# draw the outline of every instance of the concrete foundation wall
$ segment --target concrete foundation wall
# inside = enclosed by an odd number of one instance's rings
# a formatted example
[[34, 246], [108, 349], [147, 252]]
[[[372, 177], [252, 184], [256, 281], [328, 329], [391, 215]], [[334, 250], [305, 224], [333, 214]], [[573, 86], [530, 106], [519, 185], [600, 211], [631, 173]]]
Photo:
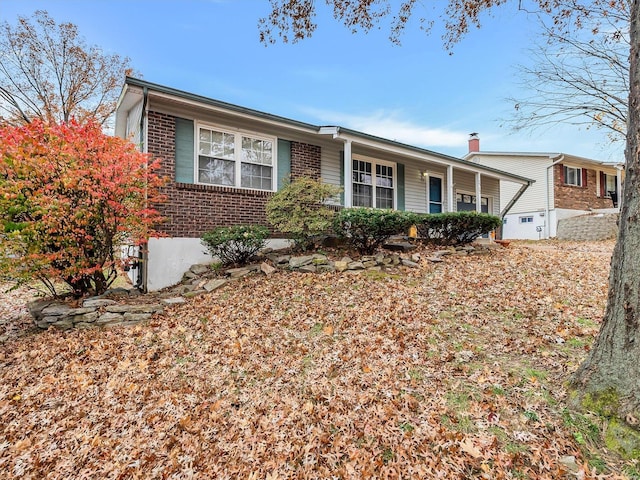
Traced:
[[[213, 262], [214, 258], [209, 254], [199, 238], [150, 238], [148, 245], [148, 260], [145, 266], [147, 270], [147, 291], [156, 291], [179, 283], [182, 279], [184, 273], [194, 264], [208, 264]], [[275, 249], [284, 248], [290, 245], [287, 239], [269, 239], [266, 246]]]

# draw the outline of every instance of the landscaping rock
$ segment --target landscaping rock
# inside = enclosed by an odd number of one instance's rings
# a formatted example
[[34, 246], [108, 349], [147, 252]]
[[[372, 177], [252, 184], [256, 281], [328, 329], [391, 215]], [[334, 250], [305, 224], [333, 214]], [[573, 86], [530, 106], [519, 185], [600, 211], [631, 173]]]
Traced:
[[186, 301], [184, 297], [169, 297], [171, 298], [166, 298], [161, 300], [161, 303], [165, 305], [173, 305], [185, 303]]
[[124, 322], [138, 322], [150, 319], [152, 315], [151, 313], [130, 313], [128, 312], [124, 314], [123, 319]]
[[428, 260], [429, 261], [433, 263], [441, 263], [445, 261], [439, 256], [432, 256], [434, 257], [429, 257]]
[[40, 311], [43, 316], [59, 316], [66, 315], [72, 308], [68, 306], [63, 304], [51, 304]]
[[268, 276], [274, 273], [277, 269], [269, 264], [265, 262], [264, 262], [260, 264], [260, 269], [264, 274]]
[[313, 261], [313, 256], [303, 256], [299, 257], [291, 257], [289, 261], [289, 267], [292, 269], [300, 268], [300, 267], [311, 264]]
[[118, 322], [122, 321], [123, 315], [116, 313], [112, 313], [108, 312], [103, 314], [96, 320], [95, 324], [104, 325], [116, 322]]
[[408, 259], [402, 259], [401, 261], [403, 265], [409, 267], [414, 268], [418, 268], [419, 266], [419, 264], [415, 262]]
[[105, 306], [112, 305], [116, 303], [116, 301], [108, 299], [98, 298], [94, 298], [92, 299], [88, 299], [83, 302], [83, 307], [92, 308], [97, 308]]
[[320, 255], [318, 254], [313, 256], [312, 264], [317, 266], [320, 265], [324, 265], [328, 264], [329, 260], [328, 259], [325, 255]]
[[361, 262], [355, 261], [348, 264], [348, 269], [351, 270], [361, 270], [365, 269], [365, 267], [363, 263]]
[[62, 330], [67, 330], [73, 328], [73, 324], [71, 320], [69, 318], [65, 318], [62, 320], [60, 320], [52, 324], [55, 328]]
[[260, 270], [260, 265], [249, 265], [249, 266], [230, 269], [226, 270], [226, 274], [232, 278], [240, 278], [246, 276], [251, 273]]
[[306, 265], [304, 266], [303, 266], [298, 269], [300, 272], [307, 273], [316, 273], [317, 271], [317, 267], [313, 265]]
[[229, 281], [225, 279], [214, 279], [216, 280], [211, 280], [205, 283], [203, 287], [207, 292], [211, 292], [218, 289], [225, 285]]
[[81, 307], [83, 308], [78, 308], [72, 309], [67, 312], [67, 315], [72, 316], [82, 315], [93, 312], [96, 312], [97, 307]]
[[110, 313], [160, 313], [164, 310], [161, 304], [139, 304], [137, 305], [114, 305], [106, 307], [106, 311]]
[[332, 272], [336, 271], [336, 269], [334, 265], [330, 263], [329, 264], [323, 265], [319, 265], [316, 269], [320, 272]]
[[190, 267], [189, 271], [196, 275], [202, 275], [210, 271], [210, 266], [205, 264], [195, 264]]
[[93, 312], [86, 313], [79, 315], [75, 315], [72, 320], [72, 322], [75, 326], [78, 323], [92, 323], [96, 321], [100, 314], [96, 311], [91, 311]]
[[129, 289], [121, 287], [116, 287], [118, 288], [108, 289], [108, 290], [104, 292], [103, 296], [107, 296], [124, 297], [130, 296], [131, 292], [131, 290], [136, 290], [134, 289]]
[[335, 261], [334, 264], [335, 271], [342, 272], [348, 269], [348, 262], [340, 260], [341, 261]]
[[412, 250], [416, 248], [416, 245], [412, 244], [408, 242], [391, 242], [383, 245], [383, 248], [393, 251], [401, 251], [406, 252]]

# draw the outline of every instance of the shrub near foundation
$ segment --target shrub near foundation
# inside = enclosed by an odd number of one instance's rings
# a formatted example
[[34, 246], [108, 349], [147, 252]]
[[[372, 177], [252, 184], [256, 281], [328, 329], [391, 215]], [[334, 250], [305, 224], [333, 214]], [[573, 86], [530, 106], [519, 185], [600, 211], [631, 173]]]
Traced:
[[218, 258], [223, 265], [244, 265], [264, 246], [269, 235], [269, 231], [265, 226], [254, 225], [244, 226], [238, 225], [229, 227], [220, 227], [204, 234], [201, 240], [208, 250], [211, 255]]
[[456, 212], [437, 214], [420, 214], [415, 216], [418, 235], [421, 240], [426, 243], [443, 246], [469, 244], [478, 237], [488, 233], [502, 225], [502, 220], [498, 217], [490, 214], [464, 211], [462, 212]]
[[345, 208], [338, 212], [334, 220], [334, 229], [337, 235], [344, 238], [363, 255], [369, 255], [386, 242], [392, 236], [407, 233], [409, 227], [416, 222], [416, 213], [391, 210], [356, 207], [357, 208]]
[[331, 228], [335, 211], [325, 203], [329, 199], [336, 196], [341, 192], [341, 188], [309, 177], [303, 176], [287, 182], [267, 203], [266, 210], [268, 220], [278, 231], [290, 235], [294, 241], [296, 249], [305, 251], [311, 248], [320, 236], [327, 233]]

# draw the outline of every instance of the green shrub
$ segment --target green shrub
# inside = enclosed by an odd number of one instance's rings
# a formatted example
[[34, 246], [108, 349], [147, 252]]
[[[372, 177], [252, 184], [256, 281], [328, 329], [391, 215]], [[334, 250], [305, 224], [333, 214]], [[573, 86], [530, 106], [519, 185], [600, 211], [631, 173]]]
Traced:
[[362, 254], [371, 254], [392, 236], [405, 233], [415, 221], [416, 215], [412, 213], [385, 209], [359, 208], [345, 208], [338, 212], [334, 220], [334, 229], [337, 234], [345, 239]]
[[466, 211], [435, 214], [422, 214], [416, 216], [416, 224], [418, 235], [423, 242], [444, 246], [447, 245], [463, 245], [468, 244], [480, 236], [486, 234], [502, 225], [502, 221], [499, 217], [489, 214]]
[[244, 265], [264, 246], [266, 240], [269, 235], [269, 231], [266, 227], [257, 225], [243, 226], [238, 225], [229, 227], [220, 227], [204, 234], [201, 240], [208, 250], [211, 255], [218, 258], [223, 265]]
[[330, 230], [335, 212], [332, 208], [323, 203], [327, 200], [337, 195], [342, 191], [340, 187], [324, 183], [320, 180], [316, 180], [309, 177], [303, 176], [287, 182], [282, 189], [275, 193], [267, 203], [266, 210], [268, 220], [278, 231], [290, 235], [298, 249], [306, 250], [312, 247], [318, 237]]

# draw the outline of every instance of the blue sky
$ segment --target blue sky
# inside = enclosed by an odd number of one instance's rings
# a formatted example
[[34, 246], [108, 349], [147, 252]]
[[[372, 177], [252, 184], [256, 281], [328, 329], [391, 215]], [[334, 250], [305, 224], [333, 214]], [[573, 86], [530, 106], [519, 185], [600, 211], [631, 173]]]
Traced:
[[130, 57], [134, 67], [145, 80], [247, 107], [319, 125], [339, 125], [456, 156], [466, 154], [468, 133], [479, 132], [482, 150], [563, 152], [607, 161], [622, 160], [622, 145], [611, 146], [602, 133], [569, 126], [560, 126], [514, 134], [504, 120], [509, 118], [512, 106], [505, 98], [518, 96], [518, 78], [514, 66], [527, 62], [527, 46], [536, 40], [536, 25], [517, 9], [517, 2], [510, 2], [486, 18], [482, 29], [472, 31], [455, 46], [452, 54], [444, 50], [438, 26], [427, 36], [414, 21], [403, 35], [401, 46], [392, 45], [384, 29], [354, 35], [333, 19], [323, 0], [317, 0], [319, 26], [313, 37], [295, 44], [264, 45], [259, 42], [258, 19], [268, 13], [269, 0], [108, 0], [0, 0], [0, 20], [14, 23], [18, 15], [29, 15], [37, 9], [45, 9], [58, 22], [69, 21], [75, 23], [89, 44], [95, 44], [107, 51]]

